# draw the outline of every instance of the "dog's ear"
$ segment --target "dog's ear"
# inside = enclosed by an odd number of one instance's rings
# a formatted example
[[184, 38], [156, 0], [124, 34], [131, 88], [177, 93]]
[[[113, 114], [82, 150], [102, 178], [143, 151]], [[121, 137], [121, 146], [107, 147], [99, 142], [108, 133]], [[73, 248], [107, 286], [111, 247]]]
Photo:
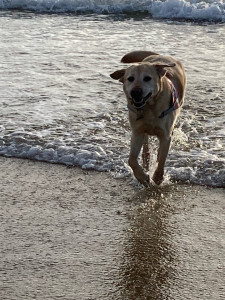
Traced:
[[156, 64], [155, 67], [159, 76], [161, 77], [165, 76], [167, 72], [166, 68], [169, 67], [175, 67], [176, 64], [174, 63], [170, 63], [172, 64]]
[[124, 82], [124, 76], [126, 69], [120, 69], [122, 70], [118, 70], [114, 72], [111, 74], [110, 73], [110, 77], [116, 80], [119, 80], [120, 82]]

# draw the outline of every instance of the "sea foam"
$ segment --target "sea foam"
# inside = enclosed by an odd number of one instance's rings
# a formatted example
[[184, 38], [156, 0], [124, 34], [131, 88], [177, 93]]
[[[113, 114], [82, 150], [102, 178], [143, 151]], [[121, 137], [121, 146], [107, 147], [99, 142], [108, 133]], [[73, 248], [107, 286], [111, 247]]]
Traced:
[[37, 12], [64, 13], [83, 13], [81, 14], [90, 13], [104, 14], [133, 13], [145, 13], [150, 15], [155, 18], [177, 19], [213, 21], [214, 22], [225, 22], [225, 2], [220, 0], [204, 0], [206, 1], [192, 0], [188, 1], [182, 0], [139, 0], [104, 0], [106, 1], [98, 0], [45, 0], [47, 1], [39, 0], [0, 0], [0, 10], [7, 10], [15, 9], [20, 10], [28, 10]]

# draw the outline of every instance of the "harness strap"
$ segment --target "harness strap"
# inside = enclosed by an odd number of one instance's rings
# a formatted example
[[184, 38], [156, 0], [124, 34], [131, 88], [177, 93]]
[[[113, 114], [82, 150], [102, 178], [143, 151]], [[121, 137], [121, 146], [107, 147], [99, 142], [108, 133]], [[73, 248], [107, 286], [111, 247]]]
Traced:
[[171, 103], [169, 108], [161, 113], [159, 117], [160, 118], [162, 118], [171, 112], [181, 107], [181, 103], [180, 105], [181, 100], [179, 96], [178, 92], [174, 85], [170, 79], [166, 77], [168, 84], [169, 87], [171, 91]]

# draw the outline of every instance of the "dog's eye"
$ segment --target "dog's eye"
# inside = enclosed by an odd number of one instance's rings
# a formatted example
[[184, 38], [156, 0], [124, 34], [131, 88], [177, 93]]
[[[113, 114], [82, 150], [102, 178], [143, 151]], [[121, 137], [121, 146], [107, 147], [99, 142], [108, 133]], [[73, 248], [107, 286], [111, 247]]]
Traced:
[[131, 76], [126, 79], [130, 82], [133, 82], [134, 81], [134, 77], [132, 76]]
[[147, 82], [151, 81], [152, 78], [149, 76], [145, 76], [144, 79], [145, 82]]

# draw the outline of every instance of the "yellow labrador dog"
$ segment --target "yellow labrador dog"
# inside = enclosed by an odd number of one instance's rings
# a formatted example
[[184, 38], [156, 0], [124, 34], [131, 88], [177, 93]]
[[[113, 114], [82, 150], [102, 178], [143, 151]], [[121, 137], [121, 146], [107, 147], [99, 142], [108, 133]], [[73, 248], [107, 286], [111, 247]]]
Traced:
[[[132, 130], [131, 145], [129, 160], [129, 164], [133, 170], [135, 176], [140, 183], [147, 187], [149, 184], [149, 177], [144, 170], [148, 171], [149, 161], [148, 136], [157, 136], [159, 142], [158, 159], [158, 164], [153, 176], [153, 180], [156, 184], [160, 184], [163, 180], [164, 172], [164, 167], [170, 146], [172, 133], [184, 99], [186, 81], [185, 72], [181, 62], [169, 56], [165, 56], [149, 51], [135, 51], [127, 54], [122, 58], [121, 62], [126, 63], [134, 63], [126, 69], [118, 70], [111, 74], [110, 77], [123, 83], [123, 89], [127, 99], [129, 114], [129, 119]], [[138, 164], [138, 157], [143, 145], [143, 151], [142, 156], [144, 169]]]

